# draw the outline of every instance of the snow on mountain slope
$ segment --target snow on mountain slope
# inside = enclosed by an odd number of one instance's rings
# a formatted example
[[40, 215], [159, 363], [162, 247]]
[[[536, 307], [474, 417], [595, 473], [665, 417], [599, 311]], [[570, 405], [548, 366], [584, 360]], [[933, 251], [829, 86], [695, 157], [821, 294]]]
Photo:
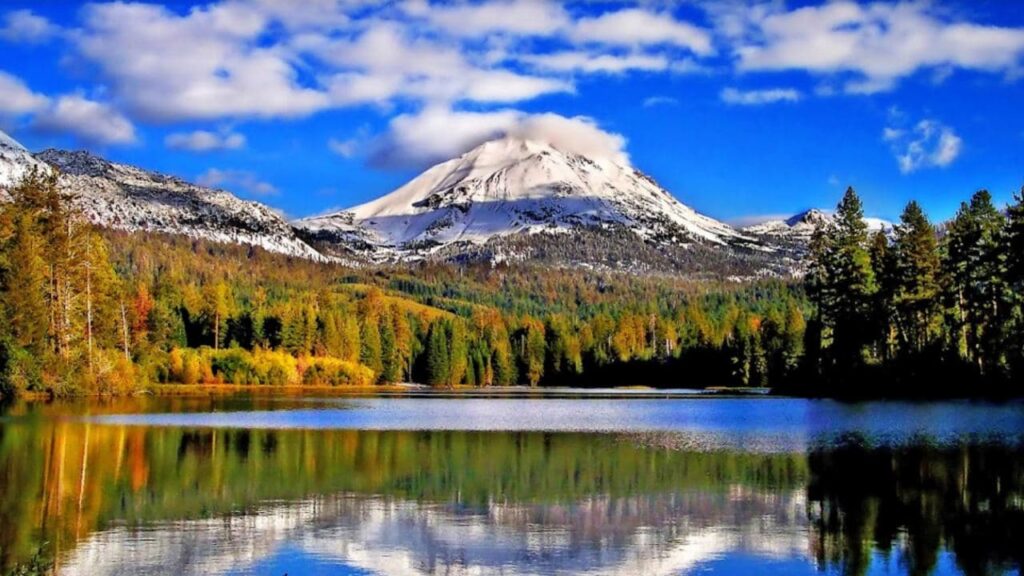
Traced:
[[33, 166], [44, 171], [50, 170], [48, 165], [36, 159], [19, 143], [0, 130], [0, 189], [13, 185], [21, 179]]
[[[834, 215], [819, 209], [811, 209], [799, 213], [785, 220], [771, 220], [743, 228], [744, 232], [752, 235], [806, 242], [810, 240], [816, 226], [820, 223], [827, 225], [834, 221]], [[894, 228], [891, 222], [877, 218], [864, 218], [864, 222], [868, 225], [869, 231], [874, 232], [880, 230], [890, 231]]]
[[0, 132], [0, 201], [10, 200], [4, 189], [16, 183], [33, 167], [49, 172], [54, 165], [60, 172], [58, 183], [64, 195], [95, 225], [129, 231], [145, 231], [175, 234], [214, 241], [259, 246], [269, 251], [300, 257], [321, 260], [326, 258], [295, 235], [294, 230], [281, 216], [262, 204], [242, 200], [225, 191], [208, 189], [188, 183], [180, 179], [110, 162], [85, 152], [72, 152], [48, 150], [34, 156], [7, 134]]
[[131, 166], [113, 163], [83, 151], [70, 152], [50, 149], [36, 155], [37, 159], [60, 169], [59, 184], [62, 190], [90, 221], [100, 226], [129, 231], [144, 231], [176, 234], [219, 242], [258, 246], [269, 251], [299, 257], [322, 260], [323, 256], [299, 238], [286, 220], [265, 205], [240, 199], [228, 192], [197, 186], [175, 177], [142, 170]]
[[712, 245], [748, 244], [753, 240], [727, 225], [702, 215], [684, 205], [647, 176], [634, 169], [606, 159], [594, 159], [561, 151], [544, 142], [507, 137], [487, 142], [457, 158], [438, 164], [388, 195], [345, 211], [301, 220], [294, 224], [311, 236], [323, 239], [335, 236], [340, 241], [357, 239], [384, 250], [408, 253], [463, 243], [482, 244], [494, 238], [525, 232], [568, 232], [582, 228], [625, 228], [643, 240], [685, 245], [695, 241]]

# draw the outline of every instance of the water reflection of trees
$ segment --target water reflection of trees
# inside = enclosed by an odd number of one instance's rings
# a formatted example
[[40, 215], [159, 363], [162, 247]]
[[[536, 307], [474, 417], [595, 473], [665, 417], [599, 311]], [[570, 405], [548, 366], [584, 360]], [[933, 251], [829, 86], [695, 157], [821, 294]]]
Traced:
[[268, 500], [298, 500], [321, 494], [344, 492], [456, 505], [466, 510], [483, 509], [495, 503], [574, 503], [594, 496], [614, 498], [689, 490], [723, 490], [730, 485], [799, 488], [807, 476], [802, 457], [794, 455], [757, 455], [732, 452], [690, 453], [644, 446], [618, 436], [581, 434], [292, 430], [288, 431], [215, 429], [195, 430], [94, 425], [60, 419], [42, 418], [0, 427], [0, 566], [5, 570], [31, 557], [44, 541], [52, 555], [59, 555], [85, 536], [116, 521], [130, 526], [158, 520], [200, 518], [249, 510], [256, 503]]
[[[661, 526], [666, 546], [680, 535], [720, 525], [738, 526], [753, 517], [778, 520], [785, 510], [771, 504], [773, 496], [788, 498], [805, 490], [812, 551], [820, 564], [851, 574], [864, 574], [877, 554], [897, 553], [911, 573], [928, 573], [944, 548], [954, 552], [958, 566], [972, 575], [1021, 564], [1024, 555], [1017, 543], [1024, 540], [1024, 449], [995, 443], [975, 443], [952, 447], [867, 448], [857, 443], [793, 454], [756, 454], [733, 451], [682, 451], [625, 436], [557, 433], [427, 432], [313, 430], [194, 430], [94, 425], [47, 417], [0, 424], [0, 574], [30, 559], [44, 542], [50, 558], [65, 553], [91, 534], [117, 523], [129, 527], [154, 521], [200, 519], [253, 510], [257, 502], [296, 501], [341, 493], [443, 506], [459, 514], [491, 517], [494, 524], [518, 534], [533, 526], [563, 526], [583, 551], [607, 542], [622, 544], [651, 526]], [[687, 517], [685, 526], [672, 519], [680, 514]]]
[[1024, 447], [985, 442], [967, 443], [951, 447], [933, 447], [923, 440], [912, 446], [870, 448], [855, 440], [836, 447], [814, 450], [809, 453], [808, 511], [814, 530], [814, 550], [820, 564], [841, 568], [841, 573], [857, 575], [867, 573], [875, 550], [885, 556], [898, 552], [908, 574], [928, 574], [936, 567], [942, 549], [953, 551], [958, 568], [968, 574], [986, 574], [1021, 567], [1024, 559]]

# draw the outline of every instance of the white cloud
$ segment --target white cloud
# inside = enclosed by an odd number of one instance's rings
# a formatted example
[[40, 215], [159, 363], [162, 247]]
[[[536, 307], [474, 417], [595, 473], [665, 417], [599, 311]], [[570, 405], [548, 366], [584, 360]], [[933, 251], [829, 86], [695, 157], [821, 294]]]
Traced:
[[265, 17], [281, 23], [288, 31], [325, 30], [341, 29], [352, 22], [347, 12], [371, 4], [371, 1], [349, 0], [304, 0], [300, 1], [284, 0], [245, 0], [248, 6]]
[[730, 87], [726, 87], [720, 93], [720, 99], [728, 104], [750, 106], [761, 105], [782, 102], [794, 102], [799, 101], [802, 97], [801, 93], [795, 89], [783, 88], [743, 91]]
[[13, 116], [33, 113], [45, 108], [49, 104], [49, 100], [46, 96], [34, 92], [26, 86], [22, 80], [0, 70], [0, 116]]
[[86, 142], [97, 144], [129, 144], [137, 141], [133, 124], [117, 110], [108, 104], [90, 100], [80, 95], [66, 95], [60, 97], [44, 111], [38, 112], [33, 123], [36, 128], [45, 132], [62, 133], [70, 134]]
[[377, 142], [371, 161], [378, 165], [393, 167], [420, 167], [455, 157], [484, 142], [505, 135], [543, 141], [565, 151], [612, 159], [628, 165], [628, 157], [624, 151], [625, 140], [621, 135], [603, 131], [591, 118], [581, 117], [568, 118], [552, 113], [531, 115], [517, 110], [506, 109], [488, 112], [457, 111], [442, 107], [432, 107], [415, 114], [398, 115], [390, 123], [388, 133]]
[[232, 189], [246, 193], [252, 196], [273, 196], [279, 193], [278, 189], [271, 184], [260, 179], [253, 172], [246, 170], [223, 169], [211, 168], [197, 178], [197, 184], [211, 188]]
[[76, 43], [82, 56], [96, 63], [113, 88], [114, 95], [136, 114], [150, 120], [165, 121], [249, 116], [262, 117], [301, 117], [329, 105], [328, 96], [317, 89], [300, 85], [288, 54], [277, 46], [264, 47], [258, 42], [269, 24], [266, 16], [250, 5], [233, 2], [194, 8], [182, 16], [156, 5], [115, 3], [87, 5], [83, 28], [76, 36]]
[[661, 55], [633, 54], [617, 55], [611, 54], [596, 54], [580, 51], [565, 51], [545, 54], [533, 54], [522, 56], [520, 60], [531, 66], [544, 71], [621, 74], [632, 70], [653, 71], [663, 71], [669, 67], [669, 61], [667, 57]]
[[708, 55], [714, 53], [710, 33], [690, 23], [679, 21], [666, 13], [662, 14], [636, 8], [630, 8], [586, 18], [579, 19], [568, 35], [575, 41], [631, 46], [666, 44], [686, 48], [699, 55]]
[[340, 140], [333, 138], [328, 139], [328, 149], [335, 154], [343, 158], [350, 158], [355, 155], [359, 146], [359, 142], [356, 138], [352, 138], [344, 140]]
[[428, 21], [455, 36], [482, 37], [495, 33], [506, 33], [521, 36], [548, 36], [568, 26], [571, 18], [560, 4], [543, 0], [500, 0], [476, 4], [430, 5], [425, 2], [413, 2], [406, 4], [405, 10], [412, 15], [425, 17]]
[[844, 89], [850, 93], [869, 94], [890, 90], [903, 78], [923, 68], [951, 69], [958, 68], [1010, 73], [1020, 68], [1020, 60], [1024, 52], [1024, 28], [1010, 28], [953, 21], [935, 4], [928, 2], [875, 3], [862, 5], [849, 1], [837, 1], [786, 11], [776, 6], [758, 12], [738, 26], [733, 19], [732, 29], [740, 36], [736, 50], [739, 70], [754, 71], [803, 70], [820, 74], [852, 73], [858, 76], [845, 84]]
[[[441, 90], [442, 95], [451, 92], [458, 94], [467, 99], [479, 102], [502, 103], [518, 102], [531, 99], [545, 94], [558, 93], [573, 93], [575, 89], [571, 82], [555, 79], [521, 75], [503, 70], [488, 70], [470, 73], [468, 83], [464, 89], [460, 91]], [[431, 92], [425, 92], [429, 96]]]
[[204, 152], [242, 149], [246, 143], [245, 135], [227, 130], [216, 132], [201, 130], [191, 132], [170, 134], [165, 139], [165, 144], [169, 149], [186, 150], [196, 152]]
[[404, 114], [396, 116], [390, 121], [389, 130], [376, 144], [371, 160], [376, 165], [388, 167], [420, 167], [457, 156], [481, 143], [499, 136], [512, 127], [521, 115], [518, 111], [506, 110], [483, 112], [453, 111], [443, 107], [432, 107], [415, 114]]
[[309, 35], [297, 39], [295, 45], [297, 49], [314, 54], [322, 60], [342, 70], [327, 81], [332, 102], [342, 105], [365, 103], [386, 104], [397, 97], [435, 103], [445, 103], [466, 100], [485, 103], [508, 103], [531, 99], [544, 94], [574, 91], [573, 84], [563, 79], [525, 75], [499, 68], [483, 68], [471, 64], [458, 47], [424, 39], [411, 39], [401, 26], [392, 22], [374, 24], [355, 39], [334, 39], [323, 36]]
[[48, 41], [59, 33], [60, 29], [44, 17], [38, 15], [27, 9], [11, 10], [4, 16], [3, 25], [0, 29], [0, 38], [9, 42], [26, 43], [40, 43]]
[[951, 165], [959, 156], [963, 147], [963, 141], [952, 128], [934, 119], [925, 119], [920, 121], [909, 130], [887, 127], [883, 131], [883, 140], [889, 142], [898, 163], [901, 173], [907, 174], [926, 168], [941, 168]]
[[543, 141], [560, 150], [598, 158], [606, 158], [625, 165], [629, 165], [629, 158], [625, 151], [626, 140], [622, 135], [602, 130], [593, 119], [584, 116], [566, 117], [552, 113], [523, 115], [515, 126], [508, 130], [509, 135], [525, 139]]
[[[714, 54], [709, 31], [652, 8], [630, 8], [587, 16], [554, 0], [485, 0], [481, 2], [432, 3], [422, 0], [387, 5], [366, 0], [312, 0], [300, 4], [271, 0], [222, 0], [178, 10], [148, 3], [104, 2], [87, 4], [80, 12], [81, 24], [67, 36], [79, 61], [95, 66], [112, 102], [134, 119], [149, 123], [244, 118], [296, 118], [335, 108], [372, 104], [386, 111], [398, 106], [453, 108], [465, 103], [512, 104], [550, 94], [575, 92], [574, 74], [624, 74], [637, 71], [687, 73], [704, 68], [690, 56]], [[175, 138], [176, 145], [189, 146], [182, 138]]]

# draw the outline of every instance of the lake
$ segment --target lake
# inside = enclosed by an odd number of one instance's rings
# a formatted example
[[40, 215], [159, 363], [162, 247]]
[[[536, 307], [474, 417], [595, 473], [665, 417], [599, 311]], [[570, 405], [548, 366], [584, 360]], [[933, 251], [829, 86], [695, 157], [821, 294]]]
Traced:
[[214, 398], [140, 398], [107, 402], [19, 403], [0, 408], [0, 573], [119, 574], [705, 574], [971, 574], [1020, 573], [1024, 553], [1024, 402], [842, 402], [758, 397], [723, 398], [681, 393], [561, 393], [552, 394], [450, 395], [402, 394], [391, 396], [311, 399], [244, 395]]

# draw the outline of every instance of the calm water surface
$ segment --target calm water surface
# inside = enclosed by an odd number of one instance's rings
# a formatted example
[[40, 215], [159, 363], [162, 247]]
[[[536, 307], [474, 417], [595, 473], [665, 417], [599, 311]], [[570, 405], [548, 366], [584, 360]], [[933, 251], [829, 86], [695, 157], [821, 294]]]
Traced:
[[283, 398], [143, 399], [104, 404], [21, 404], [0, 408], [0, 573], [119, 574], [738, 574], [965, 574], [1019, 573], [1024, 559], [1024, 403], [843, 403], [767, 398], [650, 397], [638, 393], [627, 397], [398, 397], [300, 400]]

